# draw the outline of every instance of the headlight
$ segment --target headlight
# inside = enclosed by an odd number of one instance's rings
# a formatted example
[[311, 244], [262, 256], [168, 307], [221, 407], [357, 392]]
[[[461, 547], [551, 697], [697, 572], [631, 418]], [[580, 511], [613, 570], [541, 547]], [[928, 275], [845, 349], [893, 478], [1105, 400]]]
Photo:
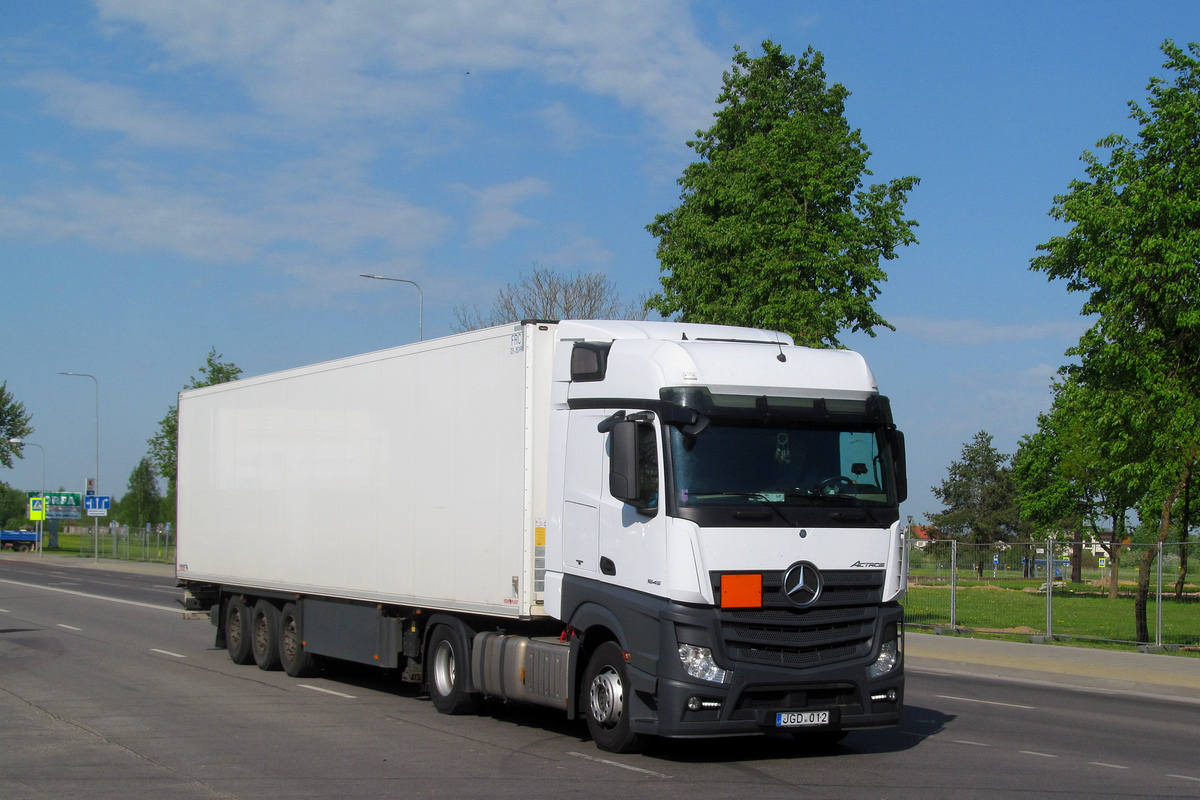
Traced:
[[881, 644], [879, 656], [869, 668], [869, 678], [874, 679], [881, 677], [892, 671], [899, 662], [899, 649], [897, 640], [892, 640]]
[[678, 650], [680, 659], [688, 675], [700, 679], [716, 683], [725, 683], [729, 682], [731, 675], [730, 671], [721, 668], [716, 665], [710, 648], [686, 644], [680, 644]]

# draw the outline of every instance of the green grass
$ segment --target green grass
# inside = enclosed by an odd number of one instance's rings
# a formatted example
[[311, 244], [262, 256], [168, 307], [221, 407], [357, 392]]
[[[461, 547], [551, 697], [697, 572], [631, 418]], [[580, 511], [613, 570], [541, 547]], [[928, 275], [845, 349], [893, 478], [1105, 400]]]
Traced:
[[[959, 627], [999, 633], [1028, 634], [1046, 632], [1046, 598], [1044, 594], [1005, 588], [964, 587], [960, 584], [956, 601], [956, 623]], [[1057, 635], [1128, 641], [1136, 641], [1133, 597], [1123, 595], [1115, 599], [1095, 593], [1084, 594], [1059, 591], [1057, 587], [1053, 599], [1052, 634]], [[905, 599], [906, 622], [920, 625], [950, 625], [950, 590], [948, 586], [917, 586], [909, 586]], [[1194, 599], [1179, 602], [1170, 596], [1163, 596], [1163, 644], [1200, 644], [1200, 602]], [[1153, 638], [1155, 625], [1155, 608], [1152, 596], [1148, 611], [1148, 621]]]
[[[173, 563], [175, 559], [175, 549], [173, 541], [169, 546], [165, 545], [164, 540], [151, 535], [144, 544], [141, 536], [119, 537], [116, 543], [115, 551], [112, 537], [102, 533], [100, 540], [99, 556], [103, 559]], [[59, 533], [57, 548], [45, 547], [44, 552], [70, 556], [92, 557], [95, 551], [95, 545], [91, 534], [71, 534]]]

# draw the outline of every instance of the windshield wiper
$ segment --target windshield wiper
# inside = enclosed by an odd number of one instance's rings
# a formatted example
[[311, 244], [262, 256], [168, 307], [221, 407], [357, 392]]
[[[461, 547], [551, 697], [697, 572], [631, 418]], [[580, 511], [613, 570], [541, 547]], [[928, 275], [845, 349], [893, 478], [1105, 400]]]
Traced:
[[709, 492], [692, 490], [687, 493], [691, 496], [726, 497], [738, 497], [761, 502], [777, 514], [786, 524], [791, 525], [791, 520], [782, 512], [778, 506], [763, 493], [759, 492], [725, 491]]

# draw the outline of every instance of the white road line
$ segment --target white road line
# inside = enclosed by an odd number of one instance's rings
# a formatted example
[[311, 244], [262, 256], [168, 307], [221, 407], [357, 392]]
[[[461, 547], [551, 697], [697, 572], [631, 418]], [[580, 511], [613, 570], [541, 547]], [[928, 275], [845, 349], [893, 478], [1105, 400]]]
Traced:
[[0, 583], [62, 593], [80, 597], [118, 603], [174, 613], [182, 612], [182, 607], [167, 607], [146, 603], [109, 597], [37, 584], [20, 582], [0, 578]]
[[300, 684], [299, 687], [340, 697], [350, 699], [356, 699], [356, 696], [316, 686], [304, 684]]
[[966, 740], [952, 740], [956, 743], [967, 745], [985, 747], [991, 747], [992, 745], [984, 743], [977, 742]]
[[1200, 782], [1200, 777], [1189, 776], [1185, 775], [1173, 774], [1167, 774], [1166, 777], [1168, 777], [1186, 780]]
[[568, 751], [568, 755], [576, 757], [580, 757], [594, 762], [617, 767], [644, 774], [665, 779], [671, 779], [671, 776], [661, 773], [637, 767], [606, 759], [596, 757], [572, 751]]
[[187, 656], [180, 654], [155, 648], [151, 648], [150, 652], [158, 653], [163, 655], [170, 656], [177, 658], [184, 658]]
[[11, 613], [6, 609], [0, 609], [0, 613]]
[[1056, 755], [1032, 751], [1021, 750], [1020, 753], [1038, 757], [1049, 758], [1056, 758], [1059, 756]]
[[59, 623], [57, 626], [58, 627], [78, 632], [83, 630], [81, 628]]
[[1023, 705], [969, 698], [955, 696], [939, 695], [934, 696], [938, 698], [984, 704], [1014, 708], [1033, 710], [1037, 708], [1033, 706]]
[[1108, 763], [1091, 761], [1093, 762], [1087, 762], [1091, 765], [1108, 768], [1119, 769], [1129, 769], [1128, 766], [1119, 765]]

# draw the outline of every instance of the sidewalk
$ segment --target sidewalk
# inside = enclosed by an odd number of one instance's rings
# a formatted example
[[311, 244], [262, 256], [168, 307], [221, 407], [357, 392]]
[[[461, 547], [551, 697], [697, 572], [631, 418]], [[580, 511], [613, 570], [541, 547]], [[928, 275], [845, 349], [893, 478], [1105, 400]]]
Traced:
[[1076, 687], [1087, 690], [1186, 699], [1200, 703], [1200, 658], [1106, 650], [1065, 645], [1035, 644], [907, 632], [905, 636], [905, 664], [909, 670], [994, 677], [1003, 680], [1014, 680]]

